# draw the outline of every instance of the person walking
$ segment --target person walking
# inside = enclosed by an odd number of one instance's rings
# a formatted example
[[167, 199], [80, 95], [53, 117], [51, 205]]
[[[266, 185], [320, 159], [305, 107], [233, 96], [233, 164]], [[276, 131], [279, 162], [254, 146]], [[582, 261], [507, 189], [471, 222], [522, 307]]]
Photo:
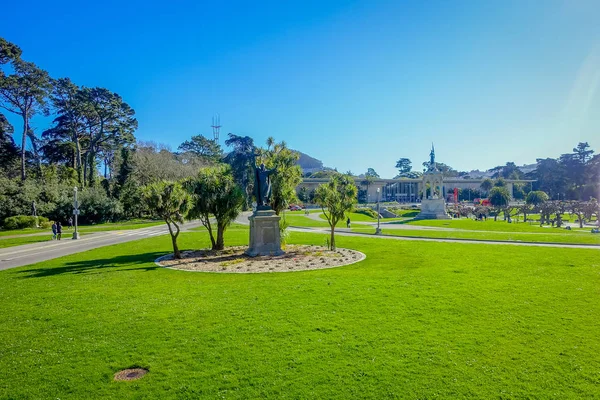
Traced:
[[58, 222], [56, 226], [57, 232], [57, 240], [61, 240], [62, 230], [62, 226], [60, 222]]
[[351, 226], [351, 221], [349, 217], [348, 217], [346, 222], [347, 224], [347, 228], [350, 228]]
[[57, 237], [57, 226], [55, 221], [53, 221], [51, 229], [52, 229], [52, 240], [55, 240]]
[[73, 227], [73, 220], [71, 216], [68, 221], [69, 226], [68, 229], [72, 229]]

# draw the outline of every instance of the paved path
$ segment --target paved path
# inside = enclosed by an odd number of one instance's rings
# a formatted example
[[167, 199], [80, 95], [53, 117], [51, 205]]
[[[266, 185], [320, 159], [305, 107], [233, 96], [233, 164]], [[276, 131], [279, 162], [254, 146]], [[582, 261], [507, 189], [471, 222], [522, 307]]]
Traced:
[[[63, 241], [48, 241], [4, 248], [0, 250], [0, 271], [3, 270], [40, 262], [105, 246], [133, 241], [150, 237], [168, 234], [168, 229], [165, 223], [158, 226], [128, 230], [107, 231], [95, 233], [88, 233], [77, 240], [72, 240], [68, 231], [64, 233]], [[187, 230], [202, 225], [198, 222], [190, 222], [183, 225], [183, 230]]]
[[[600, 249], [600, 245], [586, 244], [553, 243], [533, 242], [498, 241], [486, 240], [461, 239], [457, 238], [438, 238], [384, 235], [376, 235], [369, 233], [354, 232], [346, 228], [336, 228], [336, 235], [347, 236], [352, 236], [387, 239], [392, 240], [425, 241], [435, 242], [481, 244], [506, 245], [520, 246], [539, 247], [568, 248]], [[298, 227], [290, 226], [289, 230], [300, 232], [308, 232], [326, 234], [330, 233], [330, 228], [312, 227]], [[252, 214], [249, 212], [243, 212], [236, 220], [237, 223], [248, 225], [248, 217]], [[439, 230], [449, 230], [443, 228]]]
[[[66, 238], [60, 241], [51, 241], [28, 244], [0, 249], [0, 271], [44, 261], [101, 247], [162, 235], [169, 234], [166, 224], [152, 227], [129, 230], [124, 230], [89, 233], [77, 240]], [[427, 241], [434, 242], [503, 245], [539, 247], [568, 248], [593, 249], [600, 249], [599, 245], [567, 244], [509, 242], [481, 240], [395, 236], [382, 235], [376, 236], [372, 234], [353, 232], [345, 228], [337, 228], [336, 234], [342, 236], [348, 236], [377, 238], [389, 240]], [[299, 232], [308, 232], [322, 234], [329, 234], [329, 228], [305, 227], [290, 227], [291, 230]], [[247, 225], [250, 212], [243, 212], [235, 221]], [[184, 231], [200, 226], [200, 222], [188, 222], [183, 227]]]

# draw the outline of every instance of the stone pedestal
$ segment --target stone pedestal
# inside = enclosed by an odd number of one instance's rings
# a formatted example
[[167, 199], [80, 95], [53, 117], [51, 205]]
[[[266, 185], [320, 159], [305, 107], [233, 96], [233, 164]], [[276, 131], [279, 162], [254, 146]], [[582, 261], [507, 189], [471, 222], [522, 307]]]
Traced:
[[257, 210], [249, 217], [250, 225], [250, 233], [249, 248], [245, 253], [252, 257], [258, 256], [279, 255], [284, 254], [281, 248], [279, 225], [280, 217], [275, 214], [276, 211], [270, 210]]
[[423, 199], [421, 205], [421, 210], [415, 219], [452, 219], [446, 212], [445, 205], [445, 200], [441, 198], [436, 199]]

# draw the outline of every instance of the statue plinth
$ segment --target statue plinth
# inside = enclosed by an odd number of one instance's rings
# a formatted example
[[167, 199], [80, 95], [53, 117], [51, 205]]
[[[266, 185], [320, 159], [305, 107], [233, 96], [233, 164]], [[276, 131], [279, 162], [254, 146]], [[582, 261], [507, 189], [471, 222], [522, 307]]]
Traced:
[[252, 257], [258, 256], [279, 255], [285, 254], [281, 249], [279, 225], [280, 216], [276, 215], [275, 211], [269, 208], [265, 209], [261, 206], [249, 217], [250, 225], [249, 248], [244, 253]]
[[421, 210], [419, 214], [414, 219], [452, 219], [447, 213], [445, 207], [445, 202], [443, 198], [438, 198], [436, 199], [423, 199], [421, 203]]

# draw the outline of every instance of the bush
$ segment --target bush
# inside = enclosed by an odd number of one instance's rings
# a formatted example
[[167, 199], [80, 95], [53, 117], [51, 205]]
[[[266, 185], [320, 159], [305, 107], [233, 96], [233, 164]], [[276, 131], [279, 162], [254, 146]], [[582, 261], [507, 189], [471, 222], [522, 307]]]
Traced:
[[377, 212], [369, 208], [363, 208], [355, 210], [356, 213], [365, 215], [376, 219], [378, 216]]
[[3, 224], [3, 228], [7, 230], [12, 230], [30, 228], [36, 228], [39, 223], [39, 227], [44, 228], [49, 227], [49, 222], [47, 218], [43, 217], [38, 217], [23, 215], [14, 216], [5, 218]]

